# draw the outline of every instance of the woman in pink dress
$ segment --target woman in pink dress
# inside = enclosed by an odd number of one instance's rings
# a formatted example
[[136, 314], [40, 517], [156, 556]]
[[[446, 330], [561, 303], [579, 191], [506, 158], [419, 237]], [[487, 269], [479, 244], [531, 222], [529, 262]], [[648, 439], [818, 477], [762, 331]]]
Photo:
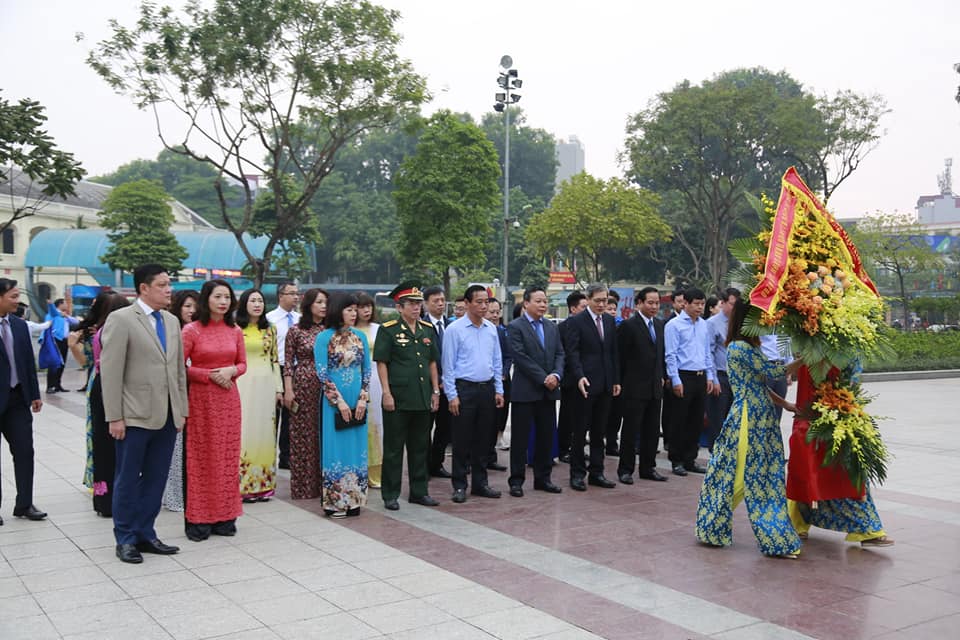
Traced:
[[189, 422], [185, 428], [184, 451], [186, 488], [185, 525], [187, 538], [196, 541], [206, 540], [211, 534], [231, 536], [236, 534], [235, 519], [243, 513], [238, 480], [241, 440], [241, 403], [234, 379], [246, 372], [246, 353], [242, 331], [235, 324], [232, 313], [236, 306], [235, 294], [227, 282], [218, 279], [207, 281], [202, 287], [197, 306], [196, 320], [185, 326], [182, 333], [188, 378]]

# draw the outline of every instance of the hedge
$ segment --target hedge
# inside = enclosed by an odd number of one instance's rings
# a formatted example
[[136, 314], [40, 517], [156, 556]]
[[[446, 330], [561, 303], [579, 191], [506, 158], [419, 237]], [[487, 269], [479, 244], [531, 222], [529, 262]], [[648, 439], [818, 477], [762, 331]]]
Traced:
[[960, 369], [960, 331], [932, 332], [921, 331], [907, 332], [888, 329], [887, 336], [897, 355], [896, 359], [886, 362], [867, 362], [863, 369], [869, 372], [892, 371], [909, 371], [951, 369]]

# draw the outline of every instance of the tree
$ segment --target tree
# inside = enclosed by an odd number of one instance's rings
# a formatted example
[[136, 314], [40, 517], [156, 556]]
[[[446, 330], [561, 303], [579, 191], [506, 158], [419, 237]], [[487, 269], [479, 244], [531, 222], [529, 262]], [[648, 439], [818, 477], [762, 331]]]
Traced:
[[145, 263], [159, 263], [172, 273], [180, 271], [188, 254], [169, 229], [175, 220], [168, 196], [156, 182], [149, 180], [138, 180], [115, 187], [104, 201], [102, 210], [98, 214], [101, 226], [109, 231], [110, 247], [100, 258], [112, 268], [130, 271]]
[[[210, 7], [193, 0], [179, 13], [144, 1], [135, 27], [127, 28], [112, 20], [112, 37], [99, 43], [86, 59], [89, 65], [117, 91], [133, 98], [139, 107], [153, 109], [160, 138], [166, 148], [211, 165], [218, 173], [216, 185], [222, 222], [233, 233], [255, 272], [255, 284], [261, 284], [281, 235], [306, 210], [323, 180], [331, 172], [336, 151], [362, 132], [389, 124], [426, 99], [425, 82], [396, 51], [400, 38], [394, 28], [400, 14], [360, 0], [215, 0]], [[241, 236], [254, 224], [255, 198], [244, 174], [262, 174], [273, 186], [275, 221], [262, 256], [254, 256]], [[230, 178], [244, 189], [243, 214], [238, 222], [229, 216], [224, 179]], [[162, 126], [171, 108], [182, 125], [180, 134], [172, 138]], [[283, 176], [292, 175], [299, 187], [296, 198], [284, 193]]]
[[824, 145], [816, 154], [812, 171], [817, 174], [823, 193], [824, 206], [838, 186], [857, 169], [865, 157], [878, 146], [881, 138], [887, 132], [879, 130], [879, 120], [890, 111], [884, 98], [878, 94], [862, 95], [849, 90], [840, 90], [833, 96], [822, 95], [817, 100], [817, 107], [825, 122]]
[[[555, 137], [546, 130], [527, 126], [525, 114], [519, 108], [513, 107], [511, 111], [510, 154], [510, 182], [511, 190], [518, 186], [529, 199], [539, 199], [545, 204], [554, 196], [557, 166]], [[483, 115], [480, 126], [497, 150], [501, 171], [504, 167], [504, 148], [505, 142], [504, 115], [494, 112], [489, 112]], [[502, 191], [502, 178], [499, 185]]]
[[551, 256], [561, 252], [571, 264], [588, 262], [593, 271], [592, 280], [600, 281], [602, 271], [601, 252], [608, 248], [635, 250], [655, 242], [668, 240], [671, 234], [668, 226], [657, 213], [658, 197], [651, 192], [633, 187], [621, 179], [613, 178], [607, 181], [593, 177], [584, 172], [574, 176], [562, 184], [558, 193], [544, 211], [534, 215], [526, 231], [527, 240], [543, 255]]
[[903, 327], [910, 327], [908, 309], [909, 303], [906, 291], [905, 278], [909, 274], [942, 267], [942, 259], [924, 239], [925, 233], [921, 226], [916, 222], [911, 214], [895, 212], [891, 213], [878, 212], [873, 215], [859, 220], [851, 235], [865, 262], [876, 268], [890, 272], [896, 279], [903, 315]]
[[[59, 150], [52, 139], [42, 127], [47, 118], [41, 105], [36, 101], [22, 99], [14, 105], [0, 96], [0, 187], [9, 193], [13, 215], [8, 219], [0, 222], [0, 233], [16, 221], [34, 214], [41, 209], [54, 197], [64, 198], [75, 193], [75, 186], [86, 173], [72, 154]], [[15, 169], [19, 171], [29, 179], [30, 187], [22, 204], [16, 205], [14, 198]], [[37, 194], [33, 193], [33, 182], [38, 183]]]
[[477, 268], [485, 262], [484, 248], [491, 232], [490, 218], [500, 199], [497, 181], [500, 175], [496, 152], [493, 145], [476, 125], [464, 121], [448, 111], [441, 111], [431, 117], [416, 147], [415, 153], [404, 161], [396, 178], [395, 196], [401, 233], [399, 254], [402, 268], [408, 273], [425, 271], [427, 275], [442, 278], [445, 289], [450, 291], [450, 269], [463, 270]]
[[[272, 274], [284, 278], [300, 278], [313, 267], [307, 247], [314, 244], [320, 239], [319, 226], [317, 218], [310, 209], [300, 210], [296, 216], [288, 219], [287, 226], [280, 226], [275, 207], [275, 192], [278, 187], [272, 182], [267, 188], [258, 193], [253, 222], [249, 230], [254, 237], [263, 236], [273, 233], [279, 238], [278, 244], [283, 250], [282, 254], [271, 261], [271, 271], [264, 271], [264, 275]], [[284, 183], [280, 189], [284, 198], [296, 198], [300, 195], [298, 186], [291, 176], [281, 176], [280, 180]], [[250, 267], [250, 271], [255, 272], [255, 268]], [[289, 205], [285, 199], [283, 205]]]
[[[728, 71], [696, 86], [685, 80], [670, 91], [658, 95], [649, 108], [632, 116], [628, 123], [625, 159], [629, 164], [629, 176], [636, 184], [665, 196], [664, 203], [669, 206], [663, 212], [674, 233], [674, 237], [696, 264], [690, 278], [715, 289], [723, 285], [729, 266], [728, 242], [741, 230], [742, 224], [755, 220], [756, 215], [744, 200], [743, 193], [777, 189], [781, 174], [791, 165], [811, 166], [823, 144], [824, 123], [814, 97], [804, 92], [801, 85], [784, 72], [774, 74], [762, 68]], [[813, 189], [819, 187], [818, 177], [809, 171], [804, 177]]]

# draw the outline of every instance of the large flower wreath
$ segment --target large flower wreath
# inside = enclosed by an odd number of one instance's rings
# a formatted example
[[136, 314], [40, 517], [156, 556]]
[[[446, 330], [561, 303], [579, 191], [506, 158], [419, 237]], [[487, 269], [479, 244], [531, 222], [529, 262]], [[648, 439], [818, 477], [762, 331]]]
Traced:
[[885, 477], [888, 454], [881, 440], [875, 419], [864, 410], [870, 399], [862, 392], [859, 382], [860, 363], [867, 358], [887, 358], [891, 351], [880, 330], [883, 320], [883, 301], [863, 268], [858, 252], [846, 233], [812, 193], [792, 167], [783, 176], [779, 200], [775, 208], [768, 198], [762, 197], [761, 233], [730, 244], [731, 253], [747, 268], [736, 278], [755, 285], [750, 294], [751, 308], [743, 328], [747, 335], [761, 335], [775, 331], [791, 336], [794, 352], [802, 358], [817, 389], [811, 405], [800, 408], [811, 415], [806, 441], [823, 450], [823, 466], [838, 465], [846, 471], [854, 487], [862, 491], [867, 481], [882, 482]]

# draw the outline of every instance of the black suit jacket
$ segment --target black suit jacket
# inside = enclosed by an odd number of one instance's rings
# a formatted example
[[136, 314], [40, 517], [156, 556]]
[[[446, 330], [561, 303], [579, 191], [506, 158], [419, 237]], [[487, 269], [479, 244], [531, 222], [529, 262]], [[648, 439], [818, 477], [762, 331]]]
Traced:
[[601, 340], [592, 316], [588, 310], [584, 310], [566, 321], [568, 325], [564, 345], [567, 354], [566, 373], [575, 383], [585, 376], [590, 383], [589, 393], [594, 394], [611, 392], [613, 385], [620, 384], [619, 361], [615, 319], [610, 315], [605, 313], [601, 315], [605, 338]]
[[[29, 402], [40, 399], [39, 385], [37, 380], [35, 360], [28, 326], [25, 321], [12, 314], [8, 314], [14, 345], [14, 355], [16, 362], [18, 378], [24, 392], [24, 396]], [[5, 346], [0, 346], [0, 412], [6, 411], [10, 389], [10, 365]]]
[[[442, 358], [443, 338], [438, 335], [437, 344], [440, 356], [436, 363], [438, 375], [438, 379], [439, 381], [442, 374], [441, 362]], [[436, 333], [436, 328], [430, 315], [424, 312], [421, 319], [430, 324], [433, 328]], [[444, 316], [441, 320], [444, 330], [451, 323], [448, 317]], [[440, 384], [441, 393], [443, 393], [442, 380]]]
[[545, 399], [556, 400], [560, 398], [559, 387], [551, 392], [544, 385], [544, 381], [550, 373], [563, 377], [565, 356], [558, 327], [551, 320], [543, 319], [544, 344], [542, 347], [534, 329], [523, 313], [520, 317], [510, 323], [507, 335], [512, 355], [513, 365], [513, 375], [511, 391], [511, 402], [533, 402]]
[[663, 380], [665, 376], [664, 322], [657, 318], [653, 318], [656, 341], [651, 340], [645, 318], [639, 313], [620, 324], [617, 331], [622, 390], [621, 396], [629, 399], [646, 400], [653, 398], [660, 399], [663, 395]]

